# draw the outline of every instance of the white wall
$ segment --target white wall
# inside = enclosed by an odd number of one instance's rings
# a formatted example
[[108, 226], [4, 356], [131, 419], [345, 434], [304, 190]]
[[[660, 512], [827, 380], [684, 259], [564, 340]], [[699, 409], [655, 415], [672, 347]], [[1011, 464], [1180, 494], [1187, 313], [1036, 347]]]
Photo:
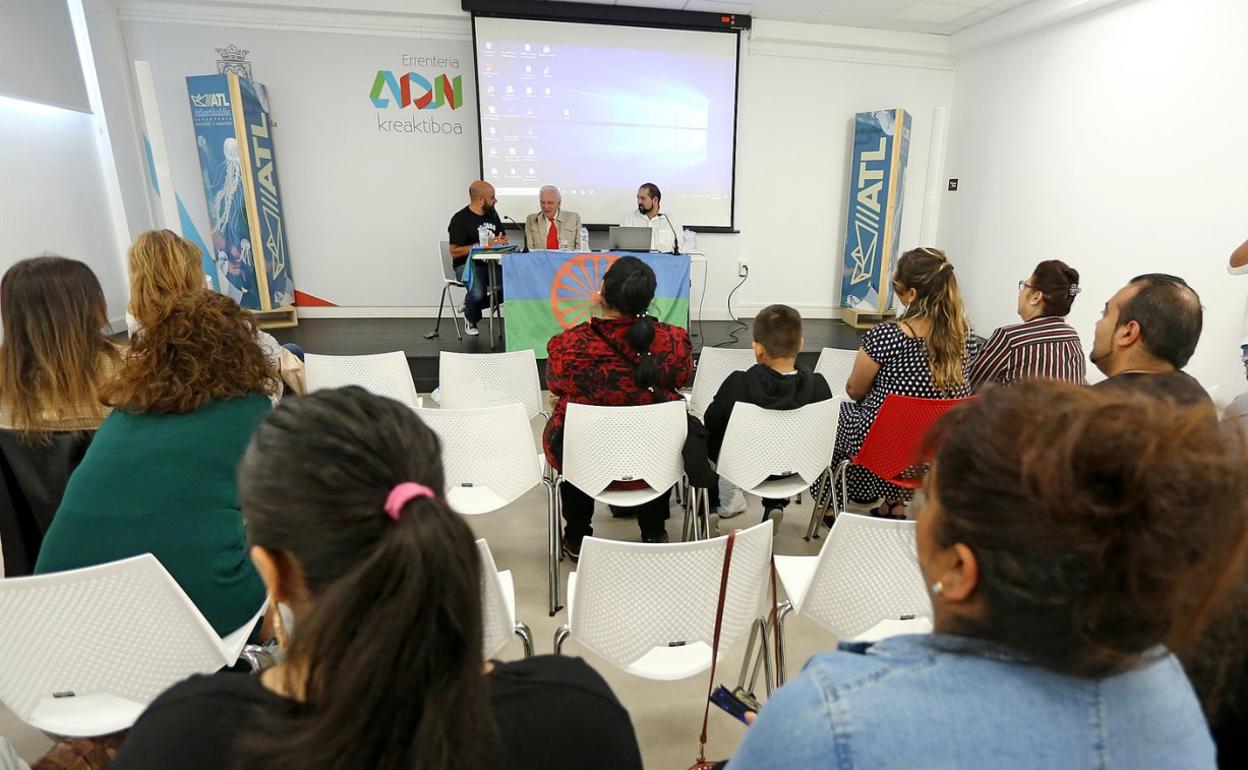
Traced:
[[99, 112], [108, 129], [108, 145], [104, 151], [111, 156], [116, 175], [117, 193], [114, 208], [119, 208], [124, 230], [119, 236], [125, 243], [132, 243], [137, 236], [155, 225], [148, 188], [149, 184], [145, 155], [136, 121], [138, 113], [132, 83], [133, 71], [125, 46], [114, 0], [82, 0], [84, 19], [98, 86]]
[[1104, 301], [1134, 275], [1152, 271], [1179, 274], [1196, 287], [1206, 308], [1204, 334], [1188, 370], [1208, 387], [1220, 383], [1220, 398], [1244, 389], [1238, 350], [1248, 279], [1228, 277], [1225, 266], [1231, 250], [1248, 236], [1244, 215], [1248, 192], [1248, 146], [1241, 138], [1248, 121], [1248, 103], [1241, 76], [1248, 68], [1243, 32], [1248, 28], [1248, 4], [1240, 0], [1137, 0], [1116, 4], [1068, 24], [963, 53], [958, 62], [945, 176], [960, 178], [959, 191], [943, 193], [940, 241], [951, 252], [976, 329], [982, 334], [1013, 319], [1015, 285], [1041, 259], [1062, 258], [1081, 272], [1083, 289], [1070, 318], [1090, 350], [1093, 325]]
[[[387, 153], [374, 141], [356, 145], [361, 156], [350, 179], [330, 178], [322, 159], [351, 127], [352, 113], [321, 109], [315, 120], [291, 113], [325, 98], [329, 84], [316, 74], [330, 63], [342, 70], [361, 62], [330, 60], [342, 50], [332, 39], [368, 37], [381, 51], [399, 44], [418, 51], [454, 42], [470, 55], [468, 16], [453, 2], [438, 0], [396, 5], [395, 0], [367, 0], [349, 14], [270, 1], [263, 7], [226, 6], [213, 1], [164, 3], [124, 0], [121, 4], [128, 56], [152, 61], [177, 188], [205, 233], [206, 219], [182, 77], [215, 70], [213, 47], [229, 41], [251, 49], [257, 79], [269, 85], [275, 118], [287, 126], [276, 140], [296, 288], [316, 294], [320, 286], [331, 286], [339, 304], [409, 306], [330, 310], [335, 313], [423, 313], [436, 304], [441, 281], [431, 253], [451, 214], [464, 204], [463, 186], [478, 173], [475, 104], [464, 104], [466, 140], [433, 159], [428, 151]], [[726, 296], [736, 283], [739, 257], [750, 263], [751, 277], [733, 299], [735, 312], [748, 316], [770, 302], [789, 302], [810, 316], [834, 316], [843, 245], [852, 115], [858, 111], [904, 106], [914, 116], [901, 244], [913, 246], [918, 236], [933, 108], [950, 105], [954, 66], [945, 37], [759, 21], [742, 45], [737, 155], [736, 234], [701, 234], [698, 246], [708, 254], [704, 317], [727, 318]], [[371, 270], [390, 299], [379, 302], [342, 289], [361, 273]], [[375, 216], [351, 220], [337, 216], [343, 191]], [[702, 275], [695, 265], [693, 304], [702, 300]], [[373, 70], [398, 64], [385, 57], [367, 63]], [[807, 247], [800, 236], [809, 227], [819, 234]], [[402, 251], [405, 262], [377, 260]], [[475, 100], [475, 84], [466, 84], [466, 99]], [[402, 186], [393, 180], [404, 177], [419, 180]], [[471, 62], [460, 70], [472, 81]]]
[[109, 203], [97, 152], [94, 117], [87, 114], [0, 97], [0, 273], [19, 260], [49, 251], [88, 263], [100, 279], [109, 307], [109, 319], [121, 319], [128, 299], [125, 268], [117, 249]]
[[[737, 163], [736, 220], [739, 236], [699, 237], [699, 244], [706, 240], [711, 275], [707, 306], [721, 309], [727, 292], [737, 281], [737, 258], [746, 258], [751, 274], [733, 304], [750, 315], [768, 304], [782, 301], [813, 317], [831, 317], [837, 307], [844, 248], [854, 113], [902, 106], [913, 115], [900, 244], [903, 250], [918, 245], [934, 109], [950, 105], [954, 80], [953, 63], [945, 54], [943, 37], [758, 21], [741, 61]], [[885, 42], [891, 48], [927, 52], [921, 55], [880, 50]]]
[[0, 0], [0, 93], [11, 97], [85, 112], [89, 110], [87, 94], [74, 43], [74, 33], [66, 0]]

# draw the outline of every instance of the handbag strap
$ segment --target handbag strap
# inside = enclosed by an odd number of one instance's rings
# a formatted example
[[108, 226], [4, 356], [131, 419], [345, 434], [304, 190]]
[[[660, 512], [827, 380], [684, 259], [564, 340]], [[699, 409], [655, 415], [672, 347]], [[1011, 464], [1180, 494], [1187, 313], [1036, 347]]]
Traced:
[[724, 555], [712, 647], [712, 661], [707, 693], [707, 697], [704, 703], [704, 716], [699, 741], [698, 762], [705, 762], [704, 751], [707, 740], [707, 734], [710, 700], [714, 687], [722, 621], [732, 555], [736, 534], [735, 530], [729, 532]]

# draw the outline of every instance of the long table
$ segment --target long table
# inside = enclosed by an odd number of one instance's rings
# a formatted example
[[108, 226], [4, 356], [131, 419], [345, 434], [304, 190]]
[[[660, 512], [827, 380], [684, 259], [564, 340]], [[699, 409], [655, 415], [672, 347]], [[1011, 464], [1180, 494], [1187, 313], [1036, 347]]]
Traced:
[[493, 351], [500, 336], [493, 321], [497, 311], [496, 292], [489, 289], [498, 285], [498, 272], [501, 266], [508, 324], [506, 350], [533, 349], [539, 359], [546, 356], [546, 343], [550, 337], [589, 318], [606, 269], [619, 257], [629, 255], [643, 260], [655, 270], [658, 285], [651, 311], [662, 321], [687, 328], [690, 320], [689, 300], [692, 261], [705, 261], [703, 254], [671, 254], [652, 252], [575, 252], [537, 250], [529, 252], [473, 253], [471, 258], [488, 264], [489, 283], [486, 293], [490, 303], [490, 343]]

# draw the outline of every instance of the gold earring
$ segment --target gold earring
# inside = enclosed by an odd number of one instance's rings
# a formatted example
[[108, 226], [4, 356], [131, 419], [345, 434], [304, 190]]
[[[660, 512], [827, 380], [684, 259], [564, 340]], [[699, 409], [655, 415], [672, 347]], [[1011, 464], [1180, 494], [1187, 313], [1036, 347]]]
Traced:
[[274, 630], [279, 649], [284, 653], [287, 651], [289, 640], [285, 628], [279, 604], [273, 598], [270, 593], [269, 598], [269, 605], [272, 612]]

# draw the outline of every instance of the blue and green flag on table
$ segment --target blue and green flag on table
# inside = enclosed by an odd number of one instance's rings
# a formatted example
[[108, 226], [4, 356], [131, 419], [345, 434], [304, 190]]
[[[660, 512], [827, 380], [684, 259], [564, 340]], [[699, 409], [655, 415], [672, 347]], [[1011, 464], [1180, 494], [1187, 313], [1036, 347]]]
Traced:
[[634, 256], [649, 264], [656, 274], [657, 289], [649, 312], [663, 322], [687, 329], [689, 302], [690, 259], [688, 255], [619, 252], [599, 253], [574, 253], [553, 251], [508, 254], [503, 261], [503, 280], [506, 314], [506, 346], [508, 351], [533, 349], [538, 358], [545, 358], [547, 342], [552, 336], [590, 319], [595, 299], [601, 289], [603, 275], [614, 261], [624, 255]]

